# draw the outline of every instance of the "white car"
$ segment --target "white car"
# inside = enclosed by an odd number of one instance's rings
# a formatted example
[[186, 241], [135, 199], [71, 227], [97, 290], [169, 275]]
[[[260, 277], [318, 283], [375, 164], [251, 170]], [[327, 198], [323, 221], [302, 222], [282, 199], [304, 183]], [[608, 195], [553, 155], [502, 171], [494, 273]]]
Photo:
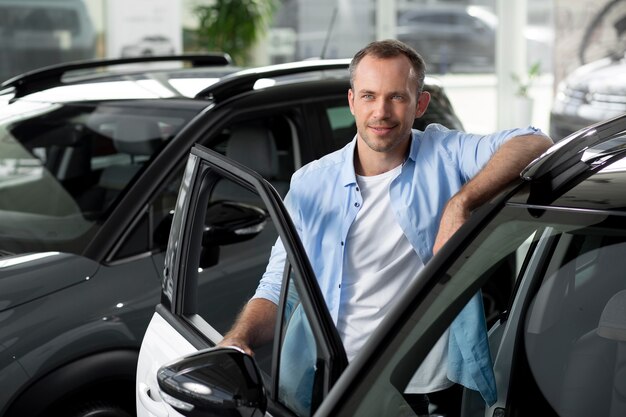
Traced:
[[174, 55], [176, 51], [170, 39], [161, 35], [153, 35], [149, 36], [146, 36], [142, 38], [137, 42], [133, 44], [124, 46], [121, 52], [122, 57], [153, 56], [161, 56]]

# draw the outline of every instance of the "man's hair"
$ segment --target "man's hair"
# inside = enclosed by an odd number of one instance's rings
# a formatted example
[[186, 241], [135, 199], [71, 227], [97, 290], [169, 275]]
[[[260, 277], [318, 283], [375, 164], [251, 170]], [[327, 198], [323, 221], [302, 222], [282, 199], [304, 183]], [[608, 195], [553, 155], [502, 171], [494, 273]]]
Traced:
[[411, 75], [417, 83], [417, 92], [420, 93], [424, 85], [425, 73], [425, 63], [421, 55], [412, 48], [404, 43], [397, 40], [390, 39], [388, 40], [376, 41], [372, 42], [356, 53], [352, 59], [349, 67], [350, 81], [351, 88], [354, 89], [354, 78], [356, 69], [358, 65], [365, 56], [372, 56], [379, 59], [393, 58], [399, 56], [406, 56], [410, 61], [412, 68]]

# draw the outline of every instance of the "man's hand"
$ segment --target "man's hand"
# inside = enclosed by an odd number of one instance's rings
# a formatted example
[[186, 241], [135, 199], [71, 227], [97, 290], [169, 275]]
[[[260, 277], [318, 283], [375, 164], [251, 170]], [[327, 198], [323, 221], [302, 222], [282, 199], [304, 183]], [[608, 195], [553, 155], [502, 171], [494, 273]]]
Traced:
[[216, 346], [225, 347], [235, 347], [243, 351], [249, 355], [254, 356], [253, 350], [249, 347], [247, 342], [243, 338], [229, 337], [224, 337]]

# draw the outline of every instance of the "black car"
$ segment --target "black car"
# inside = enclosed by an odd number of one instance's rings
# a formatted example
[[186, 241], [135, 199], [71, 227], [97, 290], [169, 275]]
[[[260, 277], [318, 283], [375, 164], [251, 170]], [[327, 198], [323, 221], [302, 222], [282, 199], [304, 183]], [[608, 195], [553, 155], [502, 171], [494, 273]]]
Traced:
[[[489, 341], [495, 369], [497, 400], [489, 408], [477, 392], [465, 389], [457, 407], [447, 410], [447, 416], [626, 416], [626, 144], [626, 115], [585, 128], [553, 147], [524, 170], [516, 182], [476, 212], [420, 272], [350, 364], [310, 264], [288, 214], [274, 188], [258, 174], [200, 145], [192, 149], [178, 201], [169, 243], [161, 299], [144, 338], [139, 361], [136, 390], [138, 415], [237, 416], [395, 417], [415, 416], [402, 394], [429, 351], [476, 292], [488, 282], [512, 278], [516, 284], [507, 309], [489, 331]], [[280, 235], [287, 253], [270, 362], [266, 363], [234, 347], [214, 347], [220, 338], [201, 309], [205, 299], [204, 279], [197, 271], [205, 253], [237, 234], [245, 230], [247, 242], [263, 241], [265, 234]], [[213, 212], [224, 204], [218, 188], [226, 186], [236, 187], [244, 199], [234, 194], [228, 203], [240, 216], [217, 217]], [[217, 228], [223, 232], [218, 236], [212, 231]]]
[[[197, 143], [251, 167], [272, 183], [282, 196], [287, 190], [291, 174], [302, 165], [346, 144], [356, 131], [347, 100], [347, 60], [302, 62], [242, 71], [232, 66], [226, 55], [130, 58], [111, 61], [82, 62], [46, 68], [9, 80], [0, 86], [0, 382], [0, 416], [74, 415], [85, 416], [102, 411], [121, 416], [135, 413], [135, 371], [141, 341], [160, 296], [164, 261], [174, 207], [190, 148]], [[245, 226], [250, 209], [240, 206], [216, 205], [211, 213], [223, 222], [213, 229], [215, 241], [232, 244], [215, 245], [203, 253], [198, 265], [207, 285], [199, 306], [216, 332], [224, 332], [255, 288], [267, 261], [264, 252], [270, 240], [253, 244], [246, 239], [259, 225]], [[434, 121], [459, 130], [461, 125], [441, 87], [428, 80], [426, 88], [433, 96], [428, 112], [415, 124], [419, 129]], [[216, 187], [226, 202], [237, 192], [225, 185]], [[241, 224], [239, 234], [228, 234], [228, 224]], [[173, 70], [171, 61], [183, 61], [187, 66]]]

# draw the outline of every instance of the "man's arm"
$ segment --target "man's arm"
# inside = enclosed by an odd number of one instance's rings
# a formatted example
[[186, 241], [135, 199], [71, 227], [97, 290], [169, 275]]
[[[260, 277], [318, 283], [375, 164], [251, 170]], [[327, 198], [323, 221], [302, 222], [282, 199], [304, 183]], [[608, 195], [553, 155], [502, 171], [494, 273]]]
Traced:
[[268, 300], [261, 298], [256, 298], [249, 301], [239, 315], [235, 323], [231, 329], [218, 344], [220, 346], [236, 346], [243, 350], [248, 354], [253, 355], [253, 348], [257, 347], [269, 341], [273, 338], [276, 320], [277, 308], [276, 304]]
[[469, 218], [471, 211], [479, 207], [505, 188], [510, 182], [519, 177], [520, 172], [533, 160], [550, 147], [553, 143], [551, 139], [542, 135], [523, 135], [511, 139], [503, 144], [479, 173], [462, 187], [460, 191], [449, 200], [444, 210], [433, 248], [434, 255], [462, 225]]

